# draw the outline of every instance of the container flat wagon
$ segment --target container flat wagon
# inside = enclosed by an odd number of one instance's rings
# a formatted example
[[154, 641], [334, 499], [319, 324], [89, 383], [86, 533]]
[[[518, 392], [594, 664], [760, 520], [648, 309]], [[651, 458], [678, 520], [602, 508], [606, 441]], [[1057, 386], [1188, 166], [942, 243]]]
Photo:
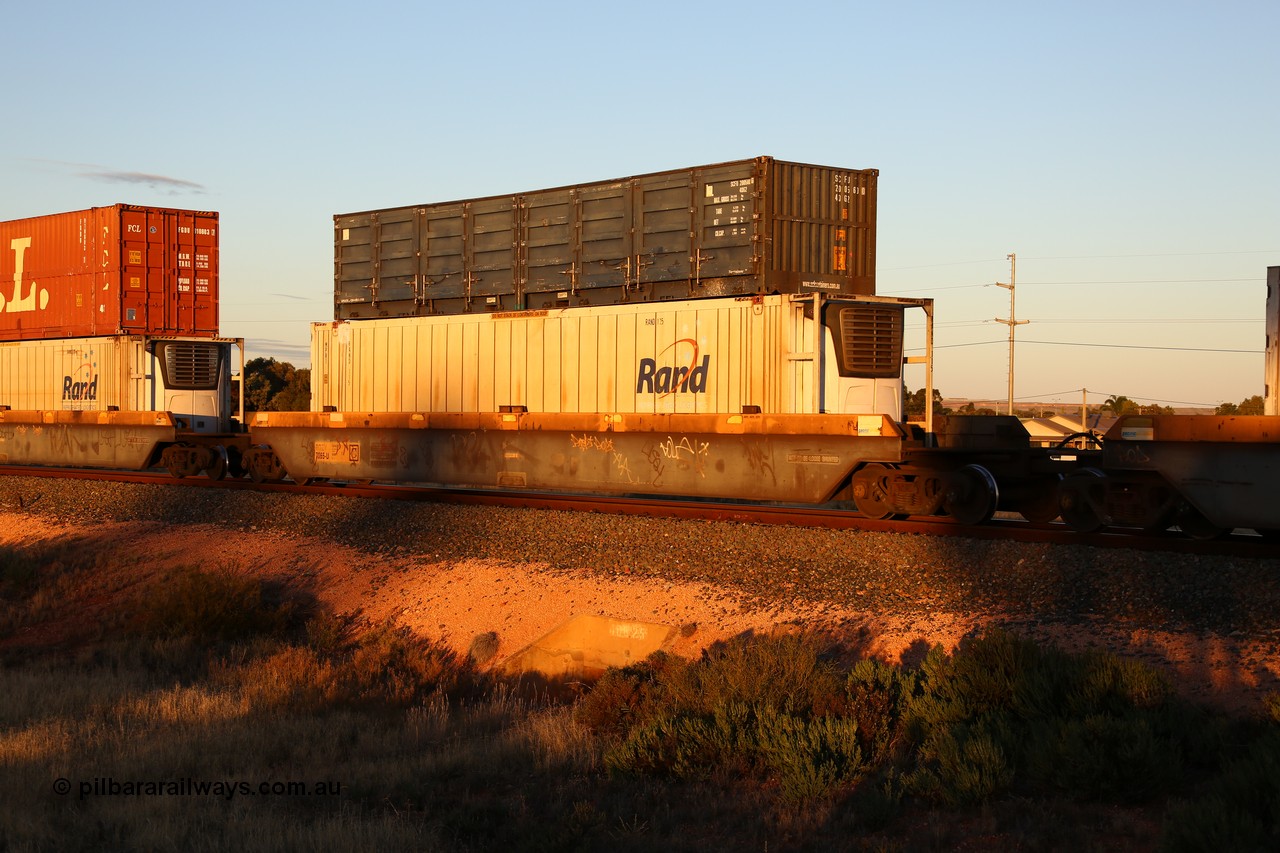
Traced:
[[243, 429], [242, 401], [232, 383], [233, 369], [243, 373], [243, 340], [119, 335], [98, 337], [0, 342], [0, 464], [28, 464], [139, 469], [162, 464], [176, 476], [192, 476], [204, 471], [218, 479], [229, 472], [239, 474], [238, 460], [249, 440]]
[[218, 334], [218, 213], [119, 204], [106, 207], [0, 222], [0, 340], [95, 337], [128, 334], [175, 335], [213, 337]]
[[877, 172], [809, 165], [760, 158], [507, 195], [399, 207], [334, 216], [335, 320], [345, 320], [569, 307], [735, 295], [818, 292], [833, 296], [874, 295]]

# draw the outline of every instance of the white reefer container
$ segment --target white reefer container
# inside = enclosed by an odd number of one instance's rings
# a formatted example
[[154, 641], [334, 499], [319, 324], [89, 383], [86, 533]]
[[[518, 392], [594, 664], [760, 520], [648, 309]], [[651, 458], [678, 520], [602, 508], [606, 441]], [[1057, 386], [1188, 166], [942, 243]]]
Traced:
[[185, 427], [201, 432], [228, 432], [233, 411], [231, 396], [231, 355], [238, 341], [226, 339], [191, 339], [148, 336], [119, 335], [115, 336], [0, 342], [0, 405], [15, 410], [70, 411], [169, 411], [182, 420]]
[[900, 418], [903, 313], [921, 302], [880, 297], [828, 298], [821, 295], [774, 295], [569, 308], [509, 313], [317, 323], [312, 326], [312, 411], [491, 413], [510, 406], [541, 413], [734, 414], [756, 410], [765, 414], [878, 413]]

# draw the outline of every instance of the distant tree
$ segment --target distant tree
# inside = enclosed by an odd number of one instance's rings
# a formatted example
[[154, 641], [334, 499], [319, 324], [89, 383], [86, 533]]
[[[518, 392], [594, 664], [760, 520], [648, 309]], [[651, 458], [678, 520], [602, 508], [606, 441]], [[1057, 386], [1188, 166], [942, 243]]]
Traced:
[[290, 363], [277, 361], [273, 358], [255, 358], [245, 364], [243, 380], [244, 386], [245, 407], [247, 411], [306, 411], [310, 404], [310, 371], [306, 369], [297, 369]]
[[1130, 414], [1137, 414], [1141, 411], [1139, 404], [1127, 397], [1122, 395], [1117, 396], [1113, 395], [1103, 402], [1100, 407], [1100, 411], [1104, 412], [1117, 417]]
[[1148, 404], [1139, 407], [1138, 413], [1144, 415], [1151, 415], [1174, 414], [1175, 410], [1170, 406], [1160, 406], [1156, 404]]
[[[906, 420], [912, 420], [923, 421], [925, 414], [925, 389], [922, 388], [915, 392], [911, 392], [904, 387], [904, 396], [903, 407]], [[938, 389], [933, 389], [933, 412], [934, 416], [948, 415], [952, 413], [951, 409], [943, 406], [943, 397]]]
[[1260, 415], [1264, 413], [1264, 400], [1259, 394], [1244, 399], [1240, 404], [1226, 403], [1219, 405], [1215, 410], [1215, 415]]

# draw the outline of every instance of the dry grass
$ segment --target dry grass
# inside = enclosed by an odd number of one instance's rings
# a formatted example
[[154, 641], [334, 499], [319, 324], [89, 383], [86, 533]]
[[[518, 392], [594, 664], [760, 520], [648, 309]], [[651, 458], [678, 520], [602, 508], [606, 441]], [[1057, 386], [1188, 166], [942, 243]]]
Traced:
[[[1027, 849], [1152, 847], [1161, 835], [1159, 814], [1172, 802], [1164, 842], [1176, 850], [1276, 842], [1280, 698], [1270, 703], [1271, 718], [1235, 724], [1177, 703], [1164, 681], [1142, 665], [1101, 654], [1072, 655], [999, 634], [978, 638], [950, 655], [936, 649], [913, 669], [854, 659], [819, 636], [746, 637], [714, 647], [698, 662], [663, 656], [610, 674], [583, 698], [570, 699], [550, 687], [498, 681], [464, 658], [393, 623], [360, 626], [354, 618], [324, 613], [231, 567], [184, 570], [131, 587], [117, 580], [93, 581], [102, 564], [62, 551], [9, 561], [0, 594], [15, 624], [38, 627], [56, 611], [114, 584], [128, 603], [86, 644], [9, 662], [0, 696], [0, 849], [436, 850], [533, 849], [703, 850], [715, 846], [866, 850], [951, 849], [964, 843]], [[262, 784], [302, 783], [302, 791], [260, 790]]]

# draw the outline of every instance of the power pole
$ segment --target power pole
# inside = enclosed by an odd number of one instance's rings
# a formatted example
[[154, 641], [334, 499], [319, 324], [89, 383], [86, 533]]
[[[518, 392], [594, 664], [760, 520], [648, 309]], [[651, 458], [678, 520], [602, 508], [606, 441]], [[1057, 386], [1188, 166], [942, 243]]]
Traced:
[[1008, 414], [1013, 416], [1014, 386], [1014, 359], [1015, 327], [1030, 322], [1015, 320], [1016, 254], [1010, 252], [1007, 256], [1011, 264], [1010, 282], [1007, 284], [996, 282], [996, 286], [1010, 290], [1010, 316], [1008, 320], [995, 318], [996, 322], [1009, 326], [1009, 362], [1008, 385]]

